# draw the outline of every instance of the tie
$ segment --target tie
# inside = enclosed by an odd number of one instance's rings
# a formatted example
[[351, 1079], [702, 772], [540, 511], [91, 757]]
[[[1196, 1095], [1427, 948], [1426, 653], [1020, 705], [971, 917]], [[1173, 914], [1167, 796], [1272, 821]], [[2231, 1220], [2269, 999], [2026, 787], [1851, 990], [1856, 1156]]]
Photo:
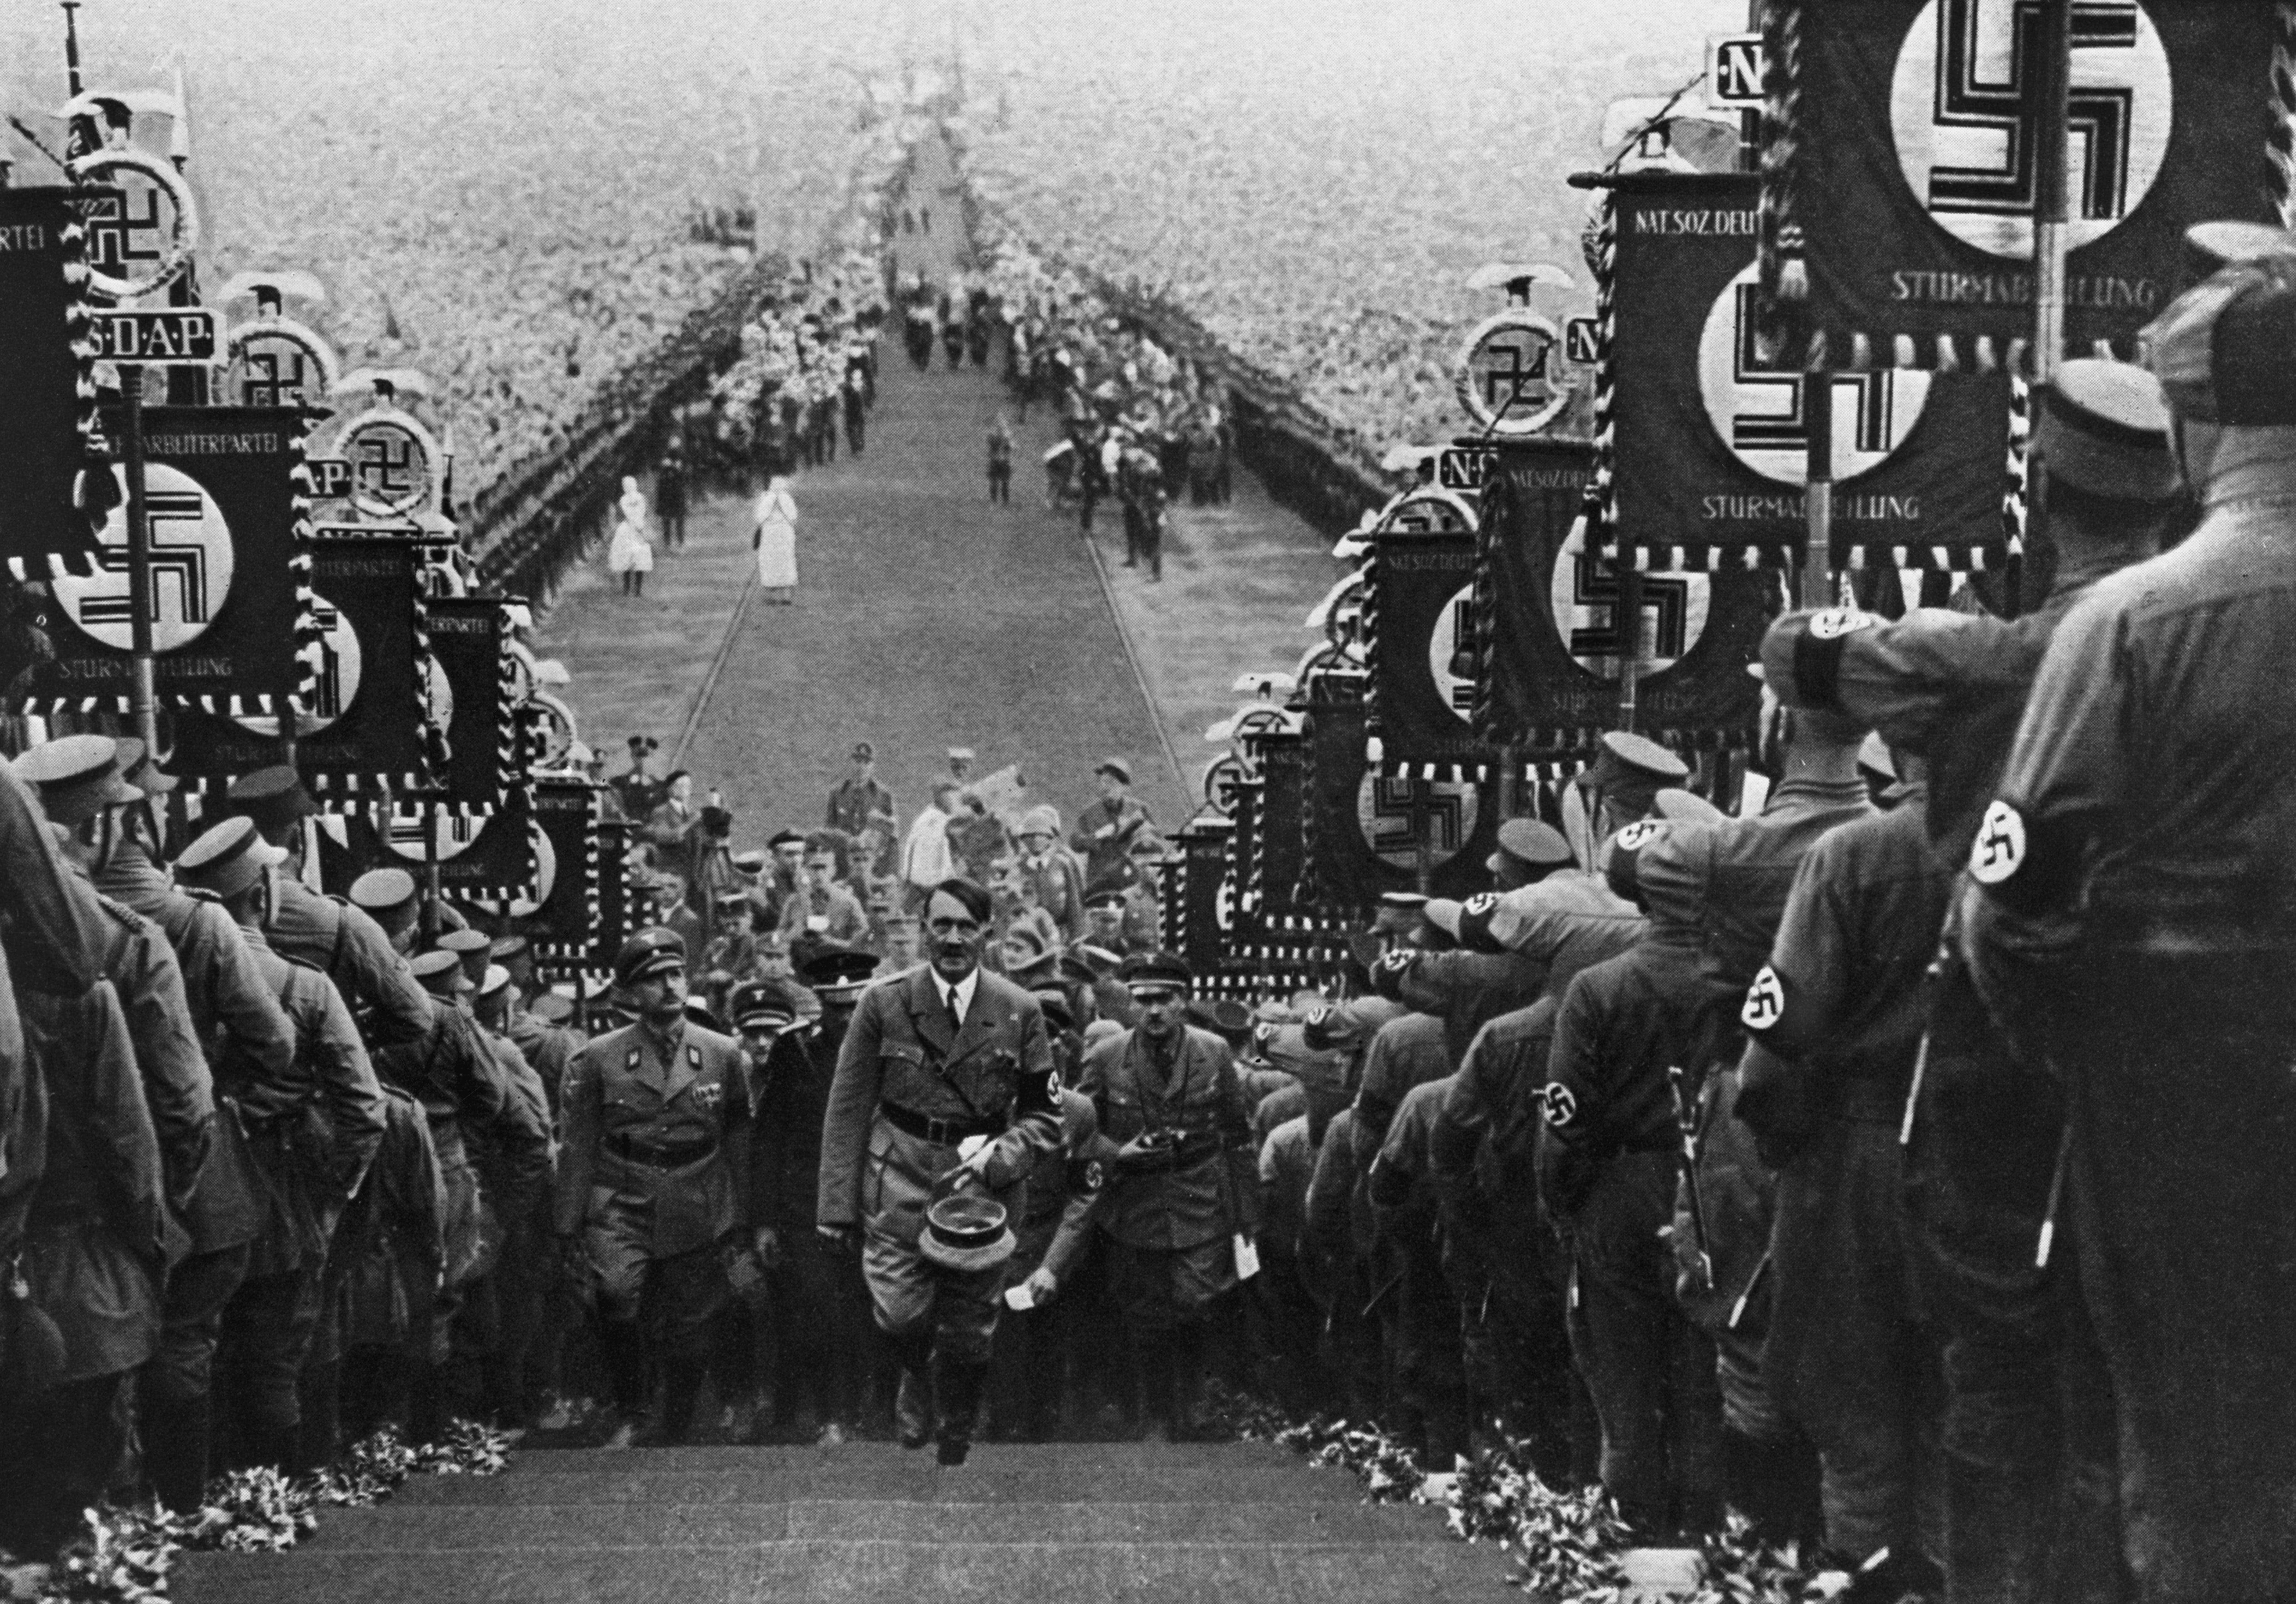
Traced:
[[952, 1036], [960, 1032], [963, 1025], [963, 1018], [959, 994], [953, 986], [946, 994], [946, 1008]]

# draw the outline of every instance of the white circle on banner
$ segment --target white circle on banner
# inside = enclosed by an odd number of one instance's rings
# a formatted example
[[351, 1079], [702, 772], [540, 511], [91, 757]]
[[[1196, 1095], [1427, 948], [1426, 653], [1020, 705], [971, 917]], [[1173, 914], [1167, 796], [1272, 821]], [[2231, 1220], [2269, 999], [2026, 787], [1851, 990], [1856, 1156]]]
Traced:
[[537, 822], [529, 819], [528, 826], [534, 872], [531, 899], [537, 904], [546, 904], [554, 888], [557, 868], [555, 849], [549, 837]]
[[1460, 643], [1473, 640], [1473, 589], [1472, 583], [1457, 591], [1443, 606], [1431, 629], [1427, 653], [1429, 669], [1439, 700], [1463, 725], [1471, 719], [1475, 686], [1472, 677], [1463, 677], [1455, 672], [1455, 664]]
[[1997, 885], [2008, 880], [2021, 869], [2027, 852], [2027, 833], [2021, 816], [2013, 806], [1998, 798], [1989, 804], [1972, 847], [1970, 872], [1981, 885]]
[[1470, 332], [1457, 359], [1454, 388], [1464, 411], [1484, 430], [1503, 437], [1525, 437], [1545, 429], [1569, 403], [1570, 394], [1560, 331], [1551, 321], [1524, 307], [1513, 307], [1489, 316]]
[[436, 658], [425, 659], [425, 695], [430, 724], [444, 736], [451, 730], [455, 708], [455, 701], [450, 675]]
[[[1756, 349], [1758, 265], [1751, 264], [1727, 284], [1710, 307], [1700, 338], [1698, 358], [1701, 395], [1710, 425], [1725, 447], [1746, 468], [1773, 481], [1799, 487], [1807, 483], [1808, 434], [1805, 420], [1800, 372], [1764, 358]], [[1903, 444], [1922, 415], [1932, 375], [1915, 369], [1889, 369], [1833, 375], [1833, 460], [1835, 481], [1846, 481], [1882, 463]]]
[[[339, 608], [314, 593], [314, 619], [322, 637], [303, 653], [307, 660], [316, 652], [315, 691], [308, 706], [298, 708], [297, 731], [299, 737], [319, 733], [332, 724], [352, 708], [362, 680], [363, 651], [356, 631]], [[275, 739], [279, 733], [279, 719], [270, 715], [235, 716], [235, 723], [253, 732]]]
[[[441, 810], [433, 815], [432, 822], [439, 861], [445, 862], [460, 855], [474, 842], [488, 820], [481, 816], [470, 816]], [[423, 819], [421, 812], [393, 812], [385, 838], [385, 844], [398, 857], [418, 863], [425, 861]]]
[[[145, 502], [152, 546], [152, 647], [161, 653], [190, 644], [205, 634], [226, 602], [235, 570], [234, 540], [218, 505], [193, 478], [169, 463], [146, 462]], [[64, 575], [53, 580], [54, 594], [66, 617], [86, 635], [117, 651], [131, 651], [133, 644], [125, 468], [111, 466], [118, 500], [102, 530], [94, 576]]]
[[1421, 788], [1429, 822], [1429, 862], [1437, 867], [1456, 855], [1473, 833], [1480, 809], [1480, 793], [1475, 784], [1452, 782], [1414, 782], [1366, 773], [1358, 784], [1357, 822], [1363, 839], [1388, 865], [1405, 870], [1415, 869], [1418, 859], [1412, 825], [1414, 785]]
[[[1625, 657], [1619, 618], [1619, 583], [1613, 566], [1584, 552], [1559, 550], [1550, 580], [1550, 602], [1558, 637], [1579, 668], [1605, 680], [1617, 680]], [[1711, 606], [1711, 581], [1704, 573], [1662, 569], [1642, 575], [1640, 607], [1642, 674], [1646, 677], [1664, 671], [1690, 652], [1706, 630]]]
[[[1913, 22], [1898, 54], [1890, 90], [1890, 116], [1898, 163], [1912, 193], [1940, 227], [1970, 245], [2022, 265], [2032, 257], [2037, 182], [2032, 116], [2041, 8], [2024, 0], [1930, 0]], [[2088, 245], [2110, 233], [2141, 202], [2161, 174], [2173, 127], [2174, 83], [2167, 52], [2150, 14], [2135, 0], [2083, 0], [2074, 12], [2067, 148], [2070, 247]]]

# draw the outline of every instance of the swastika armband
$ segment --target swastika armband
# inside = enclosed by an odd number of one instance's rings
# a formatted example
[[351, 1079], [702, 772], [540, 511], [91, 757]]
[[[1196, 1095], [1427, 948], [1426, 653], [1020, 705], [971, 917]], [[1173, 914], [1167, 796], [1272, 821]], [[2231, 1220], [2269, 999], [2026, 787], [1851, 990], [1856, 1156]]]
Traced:
[[1578, 1109], [1575, 1095], [1568, 1086], [1559, 1082], [1549, 1082], [1540, 1093], [1543, 1116], [1548, 1126], [1560, 1129], [1570, 1126], [1577, 1117]]
[[2070, 900], [2080, 859], [2080, 839], [2062, 826], [2029, 820], [2018, 806], [1999, 798], [1989, 803], [1972, 845], [1969, 874], [1993, 899], [2019, 912], [2033, 912]]
[[1086, 1198], [1096, 1196], [1105, 1186], [1106, 1172], [1103, 1159], [1095, 1158], [1078, 1163], [1072, 1163], [1067, 1168], [1070, 1195]]
[[1615, 839], [1615, 851], [1637, 852], [1666, 831], [1665, 822], [1644, 820], [1629, 823], [1620, 831]]
[[1755, 978], [1747, 993], [1741, 1011], [1741, 1024], [1750, 1032], [1759, 1035], [1775, 1027], [1785, 1015], [1785, 995], [1783, 982], [1772, 966], [1765, 964]]
[[1837, 709], [1839, 670], [1849, 636], [1874, 624], [1875, 616], [1847, 609], [1827, 609], [1811, 616], [1793, 639], [1793, 673], [1795, 695], [1800, 705], [1817, 709]]

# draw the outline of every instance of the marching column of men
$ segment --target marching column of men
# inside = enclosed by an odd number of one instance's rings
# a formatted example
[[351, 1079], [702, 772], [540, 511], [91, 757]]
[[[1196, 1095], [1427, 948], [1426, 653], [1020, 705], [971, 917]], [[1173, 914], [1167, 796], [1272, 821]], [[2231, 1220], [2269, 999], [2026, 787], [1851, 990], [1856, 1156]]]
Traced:
[[[312, 1466], [380, 1420], [430, 1436], [454, 1414], [559, 1427], [594, 1379], [606, 1443], [684, 1438], [712, 1395], [732, 1436], [887, 1434], [960, 1466], [978, 1434], [1203, 1432], [1213, 1371], [1305, 1412], [1376, 1419], [1432, 1464], [1513, 1438], [1554, 1484], [1600, 1484], [1643, 1539], [1695, 1539], [1733, 1510], [1838, 1565], [1843, 1598], [2089, 1602], [2296, 1597], [2296, 255], [2233, 264], [2176, 302], [2152, 331], [2152, 368], [2069, 362], [2038, 409], [2052, 588], [2035, 610], [1789, 611], [1761, 642], [1760, 806], [1733, 817], [1664, 746], [1614, 732], [1550, 821], [1507, 821], [1483, 893], [1462, 902], [1390, 895], [1338, 995], [1214, 1002], [1171, 954], [1006, 941], [1004, 975], [983, 967], [998, 909], [962, 875], [921, 887], [922, 962], [906, 969], [830, 945], [799, 971], [688, 993], [689, 940], [669, 927], [634, 935], [614, 967], [619, 1026], [590, 1039], [536, 980], [526, 939], [459, 928], [394, 868], [321, 897], [297, 875], [310, 803], [284, 769], [236, 782], [229, 811], [166, 860], [167, 779], [135, 743], [75, 735], [29, 750], [0, 776], [0, 1543], [37, 1552], [107, 1492], [188, 1507], [219, 1465]], [[1076, 845], [1112, 858], [1136, 822], [1119, 764]], [[1062, 886], [1053, 922], [1104, 936], [1124, 917]], [[1029, 819], [1023, 851], [1047, 864], [1058, 827]]]

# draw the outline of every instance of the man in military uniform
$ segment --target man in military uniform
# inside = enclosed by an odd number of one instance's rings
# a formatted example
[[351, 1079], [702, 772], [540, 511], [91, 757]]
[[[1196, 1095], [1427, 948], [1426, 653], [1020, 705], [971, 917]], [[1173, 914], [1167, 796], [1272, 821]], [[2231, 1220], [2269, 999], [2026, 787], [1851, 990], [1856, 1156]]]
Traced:
[[1442, 1021], [1444, 1045], [1451, 1068], [1458, 1067], [1476, 1033], [1492, 1018], [1527, 1006], [1545, 992], [1547, 970], [1536, 958], [1505, 948], [1488, 935], [1488, 914], [1496, 909], [1496, 893], [1483, 893], [1470, 900], [1480, 921], [1464, 922], [1470, 905], [1450, 899], [1431, 899], [1424, 910], [1430, 922], [1457, 947], [1439, 951], [1399, 946], [1388, 952], [1371, 969], [1370, 978], [1376, 993]]
[[2143, 1600], [2267, 1600], [2296, 1591], [2296, 1390], [2288, 1384], [2288, 1333], [2296, 1328], [2296, 1176], [2286, 1158], [2296, 1115], [2296, 889], [2289, 844], [2296, 836], [2296, 687], [2287, 670], [2296, 642], [2296, 260], [2279, 257], [2226, 267], [2180, 297], [2145, 332], [2186, 485], [2205, 509], [2199, 528], [2171, 552], [2100, 581], [2056, 630], [1971, 853], [1962, 937], [1979, 988], [2004, 1028], [2062, 1076], [2070, 1091], [2064, 1178], [2086, 1299], [2112, 1376], [2121, 1456], [2123, 1551]]
[[564, 1100], [564, 1143], [558, 1172], [554, 1227], [566, 1252], [596, 1287], [599, 1338], [619, 1417], [607, 1446], [627, 1447], [646, 1401], [646, 1352], [639, 1324], [641, 1303], [649, 1294], [658, 1326], [656, 1351], [666, 1379], [661, 1435], [669, 1442], [683, 1440], [690, 1427], [707, 1358], [709, 1328], [730, 1296], [726, 1266], [749, 1191], [750, 1110], [743, 1053], [735, 1041], [686, 1022], [685, 951], [675, 933], [658, 927], [629, 937], [617, 955], [614, 980], [638, 1016], [635, 1023], [592, 1040], [571, 1061]]
[[1085, 859], [1085, 886], [1092, 890], [1122, 884], [1131, 844], [1142, 831], [1154, 828], [1152, 817], [1143, 805], [1131, 796], [1132, 772], [1128, 761], [1119, 757], [1104, 757], [1093, 772], [1100, 797], [1079, 812], [1069, 845]]
[[85, 904], [69, 891], [54, 843], [23, 781], [0, 765], [0, 858], [4, 858], [9, 917], [0, 927], [12, 1011], [0, 1014], [0, 1246], [10, 1280], [0, 1282], [0, 1323], [12, 1375], [0, 1392], [0, 1541], [19, 1552], [43, 1557], [77, 1527], [81, 1510], [100, 1499], [124, 1446], [130, 1418], [119, 1393], [159, 1344], [167, 1214], [158, 1144], [139, 1084], [119, 998], [98, 966], [96, 933]]
[[1094, 1104], [1102, 1133], [1117, 1146], [1099, 1224], [1109, 1251], [1109, 1289], [1131, 1336], [1151, 1420], [1176, 1439], [1194, 1434], [1206, 1330], [1216, 1300], [1239, 1284], [1240, 1257], [1250, 1264], [1258, 1223], [1257, 1161], [1231, 1051], [1217, 1035], [1187, 1027], [1182, 1020], [1193, 977], [1182, 959], [1157, 953], [1129, 959], [1121, 973], [1141, 1013], [1136, 1027], [1088, 1050], [1078, 1087]]
[[914, 1447], [936, 1435], [942, 1463], [964, 1462], [996, 1328], [1003, 1264], [960, 1272], [939, 1264], [920, 1251], [927, 1207], [938, 1196], [980, 1188], [1010, 1210], [1029, 1167], [1058, 1142], [1057, 1080], [1042, 1014], [1030, 994], [980, 968], [993, 912], [988, 894], [973, 882], [951, 879], [931, 892], [924, 908], [930, 962], [907, 979], [881, 983], [864, 996], [840, 1053], [824, 1132], [816, 1230], [841, 1243], [864, 1231], [864, 1266], [879, 1328], [890, 1338], [902, 1369], [898, 1426], [903, 1444]]
[[365, 1019], [370, 1038], [378, 1046], [419, 1040], [430, 1028], [432, 1009], [400, 953], [372, 917], [344, 901], [311, 892], [295, 875], [304, 820], [317, 812], [291, 766], [275, 765], [233, 781], [227, 796], [234, 811], [249, 818], [269, 845], [287, 850], [286, 872], [270, 877], [270, 907], [264, 922], [265, 940], [282, 958], [319, 968]]
[[328, 1246], [338, 1221], [382, 1141], [386, 1118], [381, 1086], [344, 1000], [321, 970], [279, 956], [267, 941], [262, 920], [287, 855], [264, 839], [250, 819], [233, 817], [204, 832], [186, 847], [175, 867], [179, 883], [213, 894], [239, 925], [241, 935], [295, 1033], [297, 1067], [307, 1078], [299, 1101], [264, 1118], [242, 1107], [255, 1166], [268, 1183], [268, 1215], [251, 1251], [246, 1277], [225, 1311], [223, 1345], [236, 1444], [243, 1461], [297, 1472], [308, 1468], [300, 1440], [299, 1374], [320, 1314]]
[[1570, 866], [1573, 861], [1569, 843], [1561, 831], [1536, 818], [1519, 818], [1505, 821], [1499, 827], [1496, 849], [1487, 860], [1486, 868], [1492, 874], [1496, 891], [1504, 892], [1523, 888]]
[[213, 896], [196, 896], [173, 883], [158, 864], [162, 829], [151, 804], [173, 790], [176, 782], [144, 762], [140, 741], [119, 741], [117, 764], [137, 796], [89, 814], [78, 827], [95, 885], [106, 895], [159, 925], [176, 954], [193, 1034], [206, 1054], [217, 1109], [213, 1144], [181, 1223], [191, 1239], [168, 1275], [160, 1348], [141, 1379], [140, 1403], [148, 1473], [160, 1502], [177, 1512], [195, 1508], [207, 1477], [213, 1371], [224, 1307], [240, 1284], [262, 1216], [242, 1121], [242, 1109], [259, 1123], [291, 1106], [301, 1095], [292, 1027], [265, 983], [234, 921]]
[[659, 741], [649, 734], [633, 734], [627, 740], [629, 767], [609, 783], [619, 799], [624, 818], [636, 824], [647, 821], [662, 800], [665, 787], [652, 776], [646, 766], [652, 756], [659, 748]]
[[[2070, 1597], [2112, 1597], [2119, 1585], [2116, 1443], [2108, 1378], [2079, 1293], [2078, 1257], [2062, 1240], [2046, 1266], [2035, 1266], [2035, 1244], [2051, 1204], [2066, 1106], [2060, 1077], [1994, 1026], [1948, 930], [1925, 1011], [1926, 1048], [1904, 1164], [1925, 1307], [1945, 1345], [1947, 1565], [1955, 1588], [1974, 1598], [2023, 1597], [2056, 1569]], [[2013, 620], [1927, 608], [1894, 621], [1843, 610], [1790, 613], [1773, 625], [1762, 644], [1768, 684], [1790, 705], [1844, 709], [1873, 723], [1893, 748], [1924, 758], [1924, 819], [1937, 863], [1948, 873], [1963, 869], [2050, 638], [2071, 610], [2104, 577], [2149, 556], [2185, 514], [2159, 384], [2131, 364], [2083, 359], [2064, 363], [2036, 419], [2037, 445], [2051, 465], [2046, 533], [2056, 556], [2049, 593], [2039, 607]]]
[[1051, 806], [1038, 805], [1029, 809], [1021, 820], [1016, 834], [1021, 860], [1018, 872], [1028, 876], [1035, 889], [1037, 903], [1054, 921], [1062, 940], [1073, 943], [1080, 938], [1085, 926], [1084, 898], [1086, 887], [1081, 863], [1059, 844], [1058, 814]]
[[1713, 1012], [1731, 999], [1702, 972], [1699, 911], [1693, 900], [1638, 872], [1666, 846], [1670, 825], [1648, 821], [1628, 826], [1611, 847], [1612, 884], [1636, 891], [1651, 921], [1647, 936], [1629, 951], [1582, 970], [1571, 982], [1556, 1020], [1536, 1162], [1539, 1192], [1548, 1217], [1571, 1245], [1570, 1343], [1602, 1424], [1602, 1485], [1638, 1533], [1695, 1534], [1712, 1529], [1720, 1514], [1718, 1455], [1720, 1424], [1712, 1347], [1676, 1305], [1662, 1233], [1673, 1215], [1678, 1143], [1671, 1071], [1701, 1060]]
[[1850, 1599], [1938, 1592], [1939, 1534], [1923, 1530], [1916, 1492], [1935, 1480], [1924, 1461], [1935, 1434], [1939, 1355], [1914, 1306], [1898, 1132], [1925, 1018], [1924, 980], [1951, 880], [1929, 851], [1919, 759], [1906, 753], [1896, 765], [1908, 781], [1891, 812], [1854, 821], [1825, 834], [1802, 860], [1767, 964], [1748, 993], [1741, 1016], [1749, 1037], [1734, 1115], [1755, 1132], [1764, 1158], [1779, 1169], [1771, 1253], [1772, 1314], [1762, 1362], [1768, 1387], [1819, 1450], [1826, 1545], [1855, 1575]]
[[829, 793], [825, 822], [828, 827], [857, 839], [873, 828], [881, 831], [889, 841], [898, 834], [894, 796], [875, 777], [873, 746], [868, 741], [856, 742], [850, 755], [851, 773]]

